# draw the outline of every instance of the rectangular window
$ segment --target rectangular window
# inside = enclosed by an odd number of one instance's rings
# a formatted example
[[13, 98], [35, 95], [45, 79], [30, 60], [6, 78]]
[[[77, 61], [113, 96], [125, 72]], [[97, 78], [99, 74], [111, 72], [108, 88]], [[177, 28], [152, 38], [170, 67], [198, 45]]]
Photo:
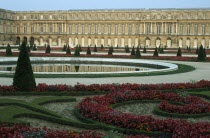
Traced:
[[60, 24], [58, 24], [59, 28], [58, 26], [58, 32], [61, 33], [62, 31], [62, 25]]
[[128, 34], [132, 34], [132, 25], [130, 24], [129, 23]]
[[43, 33], [43, 24], [41, 24], [40, 27], [40, 32]]
[[206, 32], [205, 29], [206, 28], [204, 24], [202, 26], [202, 35], [205, 35]]
[[72, 25], [70, 23], [69, 28], [69, 34], [72, 34]]
[[34, 25], [32, 23], [31, 28], [31, 33], [34, 33]]
[[137, 23], [135, 29], [135, 34], [139, 34], [139, 25]]
[[161, 23], [157, 24], [157, 34], [160, 34], [161, 32], [161, 24], [159, 24]]
[[194, 27], [194, 34], [197, 35], [198, 33], [198, 27], [197, 23]]
[[27, 33], [27, 25], [25, 23], [24, 28], [24, 33]]
[[187, 27], [187, 35], [190, 35], [190, 24], [188, 24]]
[[82, 24], [82, 34], [86, 33], [85, 32], [85, 26], [86, 25]]
[[17, 26], [17, 33], [20, 33], [20, 26]]
[[179, 34], [183, 34], [183, 24], [180, 24], [179, 30]]
[[98, 25], [96, 23], [95, 28], [95, 34], [98, 34]]
[[108, 28], [108, 34], [111, 34], [111, 25], [109, 23]]
[[118, 25], [115, 25], [115, 34], [118, 34]]
[[105, 17], [103, 13], [101, 16], [102, 20], [105, 20]]
[[170, 22], [168, 25], [168, 34], [171, 34], [172, 32], [172, 24]]
[[101, 33], [104, 34], [105, 30], [104, 24], [102, 24]]
[[76, 24], [75, 27], [75, 33], [78, 34], [78, 24]]
[[152, 24], [148, 23], [146, 25], [146, 34], [150, 34], [151, 32], [151, 25]]
[[122, 34], [125, 34], [125, 26], [126, 25], [122, 24]]
[[91, 24], [89, 24], [88, 27], [88, 33], [91, 34]]

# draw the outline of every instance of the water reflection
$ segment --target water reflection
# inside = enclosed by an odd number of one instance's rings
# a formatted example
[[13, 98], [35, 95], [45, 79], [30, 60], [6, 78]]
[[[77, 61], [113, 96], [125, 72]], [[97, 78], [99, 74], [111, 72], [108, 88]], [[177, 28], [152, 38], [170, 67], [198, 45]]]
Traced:
[[[36, 72], [114, 72], [131, 71], [145, 71], [150, 69], [148, 68], [144, 68], [133, 66], [127, 66], [113, 65], [109, 65], [99, 64], [101, 65], [95, 64], [32, 64], [33, 71]], [[0, 67], [0, 71], [15, 71], [16, 67], [16, 65], [1, 65]]]

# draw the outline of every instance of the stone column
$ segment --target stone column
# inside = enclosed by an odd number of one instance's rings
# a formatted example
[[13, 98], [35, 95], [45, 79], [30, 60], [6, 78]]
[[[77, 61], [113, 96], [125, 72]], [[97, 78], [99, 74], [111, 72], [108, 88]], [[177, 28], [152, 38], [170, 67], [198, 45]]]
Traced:
[[171, 25], [172, 23], [172, 29], [171, 34], [174, 34], [174, 23], [172, 21]]
[[167, 23], [165, 23], [165, 35], [167, 32]]
[[153, 34], [153, 22], [151, 22], [151, 32], [149, 33]]
[[162, 35], [164, 31], [163, 32], [164, 27], [164, 23], [162, 21], [161, 33]]

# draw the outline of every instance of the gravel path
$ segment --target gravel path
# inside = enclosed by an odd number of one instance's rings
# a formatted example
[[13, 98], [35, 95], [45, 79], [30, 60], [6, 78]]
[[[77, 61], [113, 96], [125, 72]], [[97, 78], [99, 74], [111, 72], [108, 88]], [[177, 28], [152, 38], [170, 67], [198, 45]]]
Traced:
[[[157, 60], [160, 61], [172, 63], [177, 63], [190, 65], [195, 67], [197, 69], [196, 70], [186, 73], [173, 74], [169, 75], [146, 76], [130, 77], [119, 77], [99, 78], [37, 78], [36, 81], [37, 85], [38, 83], [55, 84], [63, 84], [74, 85], [79, 82], [79, 83], [88, 85], [91, 84], [98, 84], [117, 83], [138, 83], [145, 84], [154, 83], [152, 84], [159, 83], [173, 83], [184, 82], [188, 82], [192, 80], [194, 81], [198, 81], [203, 79], [206, 80], [210, 80], [210, 63], [195, 62], [175, 61]], [[13, 81], [13, 78], [6, 78], [2, 77], [1, 79], [0, 77], [0, 85], [11, 85]], [[152, 61], [158, 61], [156, 60], [149, 60]]]

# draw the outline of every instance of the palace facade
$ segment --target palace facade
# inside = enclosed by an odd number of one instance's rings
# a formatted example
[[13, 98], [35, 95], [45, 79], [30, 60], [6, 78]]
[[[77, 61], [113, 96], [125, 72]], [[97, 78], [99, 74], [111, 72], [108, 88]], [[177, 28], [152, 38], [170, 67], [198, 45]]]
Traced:
[[18, 45], [23, 40], [27, 41], [28, 44], [34, 44], [44, 46], [42, 45], [48, 44], [52, 46], [63, 46], [64, 44], [68, 44], [73, 47], [79, 44], [82, 46], [93, 45], [99, 46], [102, 44], [106, 46], [115, 46], [123, 47], [127, 45], [130, 46], [141, 46], [154, 47], [165, 46], [173, 48], [190, 46], [191, 47], [196, 47], [202, 44], [204, 47], [209, 48], [210, 44], [210, 9], [133, 9], [93, 10], [79, 10], [57, 11], [13, 11], [0, 9], [0, 45], [9, 43]]

